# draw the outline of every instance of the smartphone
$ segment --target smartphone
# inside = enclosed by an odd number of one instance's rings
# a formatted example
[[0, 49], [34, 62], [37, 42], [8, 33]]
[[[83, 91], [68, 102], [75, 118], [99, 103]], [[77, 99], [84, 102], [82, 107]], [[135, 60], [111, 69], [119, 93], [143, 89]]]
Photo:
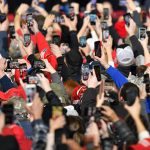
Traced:
[[143, 83], [149, 83], [150, 81], [150, 79], [149, 74], [144, 74], [144, 78]]
[[96, 23], [96, 18], [97, 18], [96, 14], [90, 14], [90, 21], [91, 25], [95, 25]]
[[25, 63], [21, 64], [19, 64], [19, 69], [27, 69], [27, 64]]
[[123, 15], [125, 23], [129, 28], [130, 25], [130, 20], [132, 17], [130, 13], [127, 13]]
[[35, 84], [26, 84], [25, 90], [27, 99], [26, 100], [26, 104], [29, 106], [31, 106], [33, 102], [34, 97], [37, 91], [36, 86]]
[[130, 71], [132, 75], [136, 76], [137, 72], [137, 66], [133, 66], [135, 65], [131, 66]]
[[88, 142], [86, 145], [86, 150], [94, 150], [95, 149], [94, 146], [93, 140], [92, 142]]
[[63, 108], [60, 106], [53, 106], [52, 109], [52, 118], [55, 119], [58, 117], [62, 116], [63, 114]]
[[28, 47], [29, 46], [31, 42], [31, 38], [30, 34], [24, 34], [24, 43], [23, 43], [25, 47]]
[[107, 42], [105, 41], [109, 38], [110, 32], [109, 34], [109, 29], [103, 29], [102, 32], [103, 42]]
[[9, 28], [10, 38], [13, 39], [15, 38], [15, 30], [14, 26], [10, 25], [12, 26], [9, 26]]
[[39, 61], [34, 61], [33, 69], [34, 68], [43, 69], [47, 68], [46, 67], [45, 63], [41, 60], [37, 60]]
[[91, 0], [91, 6], [93, 9], [97, 7], [96, 6], [97, 0]]
[[147, 22], [147, 14], [148, 13], [144, 12], [142, 14], [142, 22], [145, 23]]
[[4, 13], [0, 13], [0, 23], [3, 23], [6, 19], [6, 14]]
[[108, 8], [104, 8], [103, 10], [104, 20], [108, 20], [109, 18], [109, 9]]
[[19, 65], [20, 65], [18, 61], [16, 60], [9, 60], [8, 58], [7, 63], [7, 69], [19, 69]]
[[150, 83], [146, 84], [146, 92], [149, 93], [150, 93]]
[[[4, 2], [5, 5], [7, 2], [7, 0], [3, 0]], [[2, 3], [2, 0], [0, 0], [0, 3]]]
[[9, 125], [13, 123], [14, 119], [14, 105], [12, 104], [4, 104], [2, 108], [2, 110], [5, 115], [5, 125], [8, 125], [9, 123]]
[[108, 27], [108, 26], [107, 22], [103, 21], [102, 20], [101, 25], [102, 30], [105, 29], [109, 28]]
[[69, 7], [69, 16], [70, 20], [74, 20], [75, 15], [74, 8], [75, 7]]
[[99, 65], [94, 65], [93, 67], [95, 71], [96, 76], [98, 81], [101, 81], [101, 70]]
[[127, 6], [127, 1], [125, 0], [119, 0], [119, 6], [124, 6], [122, 7]]
[[81, 36], [79, 39], [79, 45], [82, 47], [86, 47], [87, 42], [86, 37], [87, 36]]
[[64, 20], [63, 16], [55, 16], [54, 23], [63, 23], [64, 21]]
[[39, 4], [39, 0], [34, 0], [34, 2], [37, 6]]
[[101, 45], [100, 41], [96, 41], [94, 44], [95, 52], [95, 56], [101, 57]]
[[146, 37], [146, 28], [139, 28], [139, 38], [140, 40], [144, 40]]
[[85, 81], [88, 80], [90, 71], [89, 64], [83, 64], [81, 68], [82, 79]]
[[52, 39], [52, 43], [56, 45], [60, 46], [61, 43], [61, 39], [59, 35], [53, 35]]
[[27, 26], [30, 27], [34, 26], [33, 25], [33, 17], [32, 13], [28, 14], [27, 13], [26, 18]]
[[28, 76], [27, 79], [27, 83], [30, 84], [38, 84], [40, 81], [38, 77], [36, 76]]

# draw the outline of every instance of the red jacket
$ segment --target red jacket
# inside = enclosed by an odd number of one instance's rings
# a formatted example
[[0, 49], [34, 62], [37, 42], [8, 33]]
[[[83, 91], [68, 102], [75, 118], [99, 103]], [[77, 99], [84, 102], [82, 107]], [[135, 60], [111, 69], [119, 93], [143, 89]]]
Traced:
[[17, 140], [20, 147], [20, 150], [31, 150], [32, 145], [32, 141], [27, 139], [25, 135], [24, 130], [20, 127], [14, 124], [15, 125], [11, 125], [6, 127], [5, 126], [2, 132], [2, 135], [6, 136], [11, 135], [15, 136]]
[[[43, 33], [39, 32], [35, 35], [31, 35], [31, 39], [33, 42], [35, 46], [37, 44], [38, 49], [40, 54], [41, 54], [41, 58], [43, 59], [47, 59], [54, 69], [58, 68], [57, 67], [57, 63], [56, 56], [52, 53], [48, 43], [47, 42], [45, 38], [42, 34]], [[19, 36], [23, 36], [22, 31], [19, 29], [17, 32], [17, 33]]]

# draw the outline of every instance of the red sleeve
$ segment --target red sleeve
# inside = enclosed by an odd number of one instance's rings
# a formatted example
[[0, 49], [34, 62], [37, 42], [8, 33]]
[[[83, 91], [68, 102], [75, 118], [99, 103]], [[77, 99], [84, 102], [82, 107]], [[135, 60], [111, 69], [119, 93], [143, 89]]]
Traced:
[[18, 29], [16, 32], [19, 36], [23, 36], [23, 34], [21, 30], [22, 29]]
[[44, 36], [43, 36], [41, 32], [38, 32], [36, 35], [36, 37], [38, 49], [42, 59], [48, 59], [49, 63], [56, 69], [57, 65], [57, 61], [55, 56], [51, 51], [49, 45], [46, 40]]
[[144, 66], [150, 67], [150, 63], [149, 63]]

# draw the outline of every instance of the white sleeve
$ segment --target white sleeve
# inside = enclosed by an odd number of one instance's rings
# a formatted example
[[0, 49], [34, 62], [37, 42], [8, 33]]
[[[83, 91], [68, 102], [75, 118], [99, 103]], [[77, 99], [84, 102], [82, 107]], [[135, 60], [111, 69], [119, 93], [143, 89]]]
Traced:
[[114, 62], [113, 61], [109, 61], [108, 64], [113, 67], [115, 67], [114, 64]]
[[145, 131], [142, 132], [138, 134], [139, 141], [140, 141], [146, 138], [149, 138], [150, 136], [149, 132], [145, 130]]
[[91, 34], [92, 38], [94, 41], [98, 41], [99, 40], [97, 35], [95, 31], [92, 31]]
[[55, 137], [54, 133], [48, 133], [47, 136], [47, 142], [46, 149], [44, 150], [53, 150], [54, 148], [54, 143], [55, 145], [54, 141]]

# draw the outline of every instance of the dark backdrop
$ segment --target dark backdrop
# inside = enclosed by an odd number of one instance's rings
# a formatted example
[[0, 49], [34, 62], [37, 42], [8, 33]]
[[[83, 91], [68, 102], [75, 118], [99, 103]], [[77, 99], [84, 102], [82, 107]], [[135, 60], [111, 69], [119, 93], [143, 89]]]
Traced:
[[[9, 8], [10, 12], [15, 12], [15, 11], [20, 4], [22, 3], [26, 3], [31, 4], [31, 1], [33, 0], [7, 0], [9, 5]], [[54, 4], [59, 3], [60, 3], [60, 0], [47, 0], [46, 6], [45, 4], [47, 10], [49, 11]], [[121, 8], [118, 6], [119, 0], [96, 0], [99, 2], [108, 1], [112, 3], [113, 5], [114, 10], [117, 10]], [[69, 0], [71, 1], [75, 1], [80, 3], [80, 6], [84, 6], [91, 0]], [[145, 1], [149, 2], [150, 4], [150, 0], [137, 0], [138, 1], [142, 4], [144, 4]]]

